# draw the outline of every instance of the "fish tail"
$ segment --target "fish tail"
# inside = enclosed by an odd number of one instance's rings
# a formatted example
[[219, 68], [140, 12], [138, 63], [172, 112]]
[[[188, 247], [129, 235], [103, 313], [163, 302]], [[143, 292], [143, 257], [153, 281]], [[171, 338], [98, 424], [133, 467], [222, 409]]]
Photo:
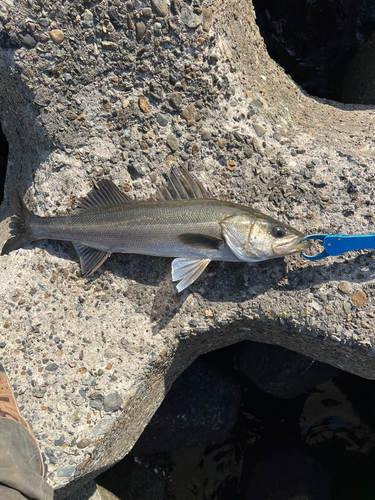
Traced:
[[17, 190], [14, 190], [11, 198], [10, 205], [12, 216], [12, 222], [13, 226], [12, 231], [12, 235], [5, 244], [1, 253], [3, 255], [7, 254], [11, 251], [19, 248], [34, 239], [32, 225], [33, 219], [37, 217], [30, 213]]

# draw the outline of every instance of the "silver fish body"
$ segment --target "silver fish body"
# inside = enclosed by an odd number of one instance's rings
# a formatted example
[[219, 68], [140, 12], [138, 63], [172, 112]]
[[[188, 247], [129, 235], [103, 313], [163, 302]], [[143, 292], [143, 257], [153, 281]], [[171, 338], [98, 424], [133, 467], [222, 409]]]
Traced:
[[[143, 201], [131, 202], [92, 212], [83, 215], [36, 219], [33, 226], [35, 239], [54, 239], [75, 242], [107, 252], [131, 253], [166, 257], [205, 258], [212, 260], [239, 261], [224, 241], [221, 245], [211, 245], [209, 239], [222, 239], [222, 229], [220, 222], [233, 215], [245, 213], [251, 209], [234, 204], [208, 199], [187, 199], [189, 200]], [[186, 234], [204, 235], [207, 239], [207, 245], [204, 239], [200, 242], [199, 238], [190, 244], [180, 236]]]
[[181, 282], [176, 287], [180, 292], [200, 275], [211, 260], [256, 262], [296, 252], [305, 248], [308, 244], [302, 241], [304, 234], [270, 217], [245, 206], [208, 198], [206, 192], [199, 182], [183, 169], [173, 169], [168, 187], [158, 192], [155, 200], [132, 201], [109, 180], [100, 181], [98, 189], [91, 191], [76, 214], [67, 216], [44, 218], [33, 215], [27, 209], [18, 193], [14, 194], [12, 205], [15, 230], [3, 249], [3, 254], [21, 246], [27, 241], [39, 239], [49, 239], [71, 241], [79, 254], [83, 273], [89, 274], [95, 271], [112, 252], [131, 253], [175, 258], [172, 264], [172, 280]]

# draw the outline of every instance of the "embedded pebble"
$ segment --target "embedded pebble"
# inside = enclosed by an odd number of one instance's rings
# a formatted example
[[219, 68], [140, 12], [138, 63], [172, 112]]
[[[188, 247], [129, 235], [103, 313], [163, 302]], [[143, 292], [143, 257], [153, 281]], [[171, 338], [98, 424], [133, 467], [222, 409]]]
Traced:
[[193, 319], [189, 321], [189, 325], [193, 327], [195, 327], [199, 325], [199, 321], [195, 319]]
[[134, 30], [135, 28], [134, 24], [131, 17], [129, 13], [127, 13], [127, 25], [129, 30]]
[[136, 32], [137, 40], [140, 41], [144, 36], [146, 31], [146, 27], [144, 23], [141, 21], [139, 22], [137, 22], [135, 26], [136, 26]]
[[174, 108], [179, 108], [181, 105], [182, 101], [182, 97], [180, 93], [176, 92], [169, 94], [168, 98], [170, 105]]
[[152, 9], [148, 7], [142, 9], [142, 14], [145, 18], [149, 20], [150, 19], [152, 18]]
[[188, 5], [184, 5], [181, 9], [181, 18], [184, 24], [188, 26], [190, 28], [195, 28], [199, 26], [202, 22], [202, 20], [200, 16], [196, 14], [195, 13], [192, 7]]
[[48, 365], [45, 368], [46, 371], [54, 372], [55, 371], [58, 369], [58, 365], [56, 363], [52, 363]]
[[258, 110], [263, 108], [263, 104], [260, 100], [256, 99], [253, 99], [250, 103], [250, 107], [255, 110]]
[[104, 402], [104, 397], [100, 395], [99, 394], [96, 398], [90, 401], [90, 407], [97, 410], [101, 410], [103, 408]]
[[345, 294], [349, 294], [350, 292], [350, 290], [347, 282], [343, 282], [338, 285], [338, 289], [343, 293]]
[[177, 139], [174, 135], [171, 134], [167, 136], [166, 142], [168, 146], [171, 150], [173, 152], [177, 151], [177, 150], [179, 147], [179, 143]]
[[140, 96], [138, 101], [139, 107], [143, 113], [148, 113], [150, 110], [150, 106], [148, 100], [144, 95]]
[[85, 10], [82, 16], [82, 22], [85, 27], [89, 28], [93, 28], [94, 26], [94, 18], [93, 13], [89, 10]]
[[158, 16], [165, 17], [168, 13], [168, 7], [165, 1], [163, 0], [151, 0], [151, 3], [152, 7]]
[[159, 113], [157, 117], [157, 120], [159, 124], [163, 127], [167, 126], [168, 122], [168, 116], [164, 114], [160, 113]]
[[209, 32], [212, 23], [212, 19], [213, 11], [212, 7], [205, 7], [207, 8], [202, 8], [202, 27], [205, 32]]
[[73, 474], [76, 469], [76, 467], [72, 465], [67, 465], [67, 466], [57, 470], [57, 476], [60, 477], [69, 477]]
[[77, 119], [78, 115], [71, 110], [68, 110], [66, 115], [68, 120], [72, 121], [76, 119]]
[[256, 123], [253, 123], [252, 125], [255, 131], [258, 136], [258, 137], [262, 137], [266, 132], [266, 130], [263, 126]]
[[91, 440], [87, 438], [84, 438], [79, 441], [78, 441], [76, 445], [78, 449], [83, 449], [90, 445], [91, 444]]
[[38, 388], [34, 388], [32, 392], [32, 395], [37, 398], [43, 398], [46, 392], [46, 389]]
[[63, 401], [59, 401], [56, 406], [57, 410], [63, 413], [67, 411], [68, 409], [68, 405]]
[[74, 422], [78, 422], [82, 417], [83, 416], [81, 411], [78, 409], [73, 412], [72, 417]]
[[104, 352], [104, 356], [109, 359], [116, 357], [116, 353], [115, 349], [109, 348], [111, 349], [106, 349]]
[[55, 43], [60, 44], [63, 42], [64, 38], [64, 33], [60, 30], [58, 29], [54, 29], [49, 32], [51, 38]]
[[107, 395], [104, 400], [104, 410], [109, 412], [113, 412], [117, 411], [122, 408], [123, 400], [121, 397], [117, 392], [114, 392]]
[[253, 137], [252, 139], [252, 143], [254, 151], [258, 153], [261, 151], [261, 147], [259, 142], [256, 137]]
[[193, 125], [194, 123], [194, 104], [190, 104], [182, 111], [181, 116], [181, 117], [185, 119], [189, 127]]
[[36, 41], [30, 34], [26, 33], [19, 33], [17, 36], [24, 45], [30, 48], [31, 48], [35, 47], [37, 43]]
[[57, 459], [54, 453], [54, 450], [53, 450], [49, 448], [45, 448], [44, 452], [46, 456], [47, 456], [50, 461], [51, 464], [55, 465], [57, 463]]
[[38, 19], [38, 24], [44, 27], [48, 27], [51, 23], [50, 19], [49, 19], [45, 17], [43, 18]]
[[103, 49], [106, 49], [112, 51], [117, 51], [118, 47], [119, 46], [115, 43], [110, 41], [103, 40], [105, 41], [102, 41], [102, 45]]
[[117, 417], [114, 416], [109, 418], [100, 420], [98, 423], [90, 433], [90, 437], [93, 438], [106, 433], [110, 428], [114, 422], [115, 422]]
[[162, 35], [162, 31], [161, 30], [162, 26], [161, 23], [157, 22], [154, 25], [154, 34], [156, 37], [160, 37]]
[[63, 435], [62, 434], [59, 438], [54, 440], [54, 445], [57, 446], [62, 446], [65, 442], [65, 436]]
[[367, 298], [364, 292], [362, 291], [356, 291], [351, 297], [351, 299], [353, 303], [356, 307], [361, 308], [364, 304], [366, 302]]

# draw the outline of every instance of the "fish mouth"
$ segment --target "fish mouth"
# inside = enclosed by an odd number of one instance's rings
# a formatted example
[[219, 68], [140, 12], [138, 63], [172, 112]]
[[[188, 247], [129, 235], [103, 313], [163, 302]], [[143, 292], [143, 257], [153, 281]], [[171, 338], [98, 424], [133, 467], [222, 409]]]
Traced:
[[311, 246], [311, 240], [304, 240], [305, 236], [300, 236], [302, 237], [295, 238], [291, 241], [286, 242], [273, 245], [273, 250], [276, 255], [280, 256], [287, 255], [299, 252], [305, 250]]

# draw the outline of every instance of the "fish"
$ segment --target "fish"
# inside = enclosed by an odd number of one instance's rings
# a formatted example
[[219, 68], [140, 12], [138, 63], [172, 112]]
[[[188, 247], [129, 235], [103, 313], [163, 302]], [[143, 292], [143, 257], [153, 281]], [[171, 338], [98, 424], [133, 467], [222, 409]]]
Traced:
[[309, 246], [309, 242], [302, 239], [306, 236], [296, 229], [250, 207], [212, 198], [199, 180], [191, 175], [183, 166], [173, 166], [169, 174], [167, 183], [157, 190], [148, 200], [133, 200], [110, 180], [101, 179], [82, 201], [80, 207], [72, 215], [48, 217], [40, 217], [29, 211], [18, 191], [14, 190], [10, 202], [13, 232], [1, 251], [4, 255], [33, 241], [42, 239], [71, 241], [78, 254], [83, 275], [87, 276], [95, 272], [112, 253], [138, 254], [173, 258], [172, 265], [172, 281], [176, 283], [177, 292], [181, 292], [196, 281], [211, 261], [247, 262], [252, 263], [280, 257], [301, 251]]

